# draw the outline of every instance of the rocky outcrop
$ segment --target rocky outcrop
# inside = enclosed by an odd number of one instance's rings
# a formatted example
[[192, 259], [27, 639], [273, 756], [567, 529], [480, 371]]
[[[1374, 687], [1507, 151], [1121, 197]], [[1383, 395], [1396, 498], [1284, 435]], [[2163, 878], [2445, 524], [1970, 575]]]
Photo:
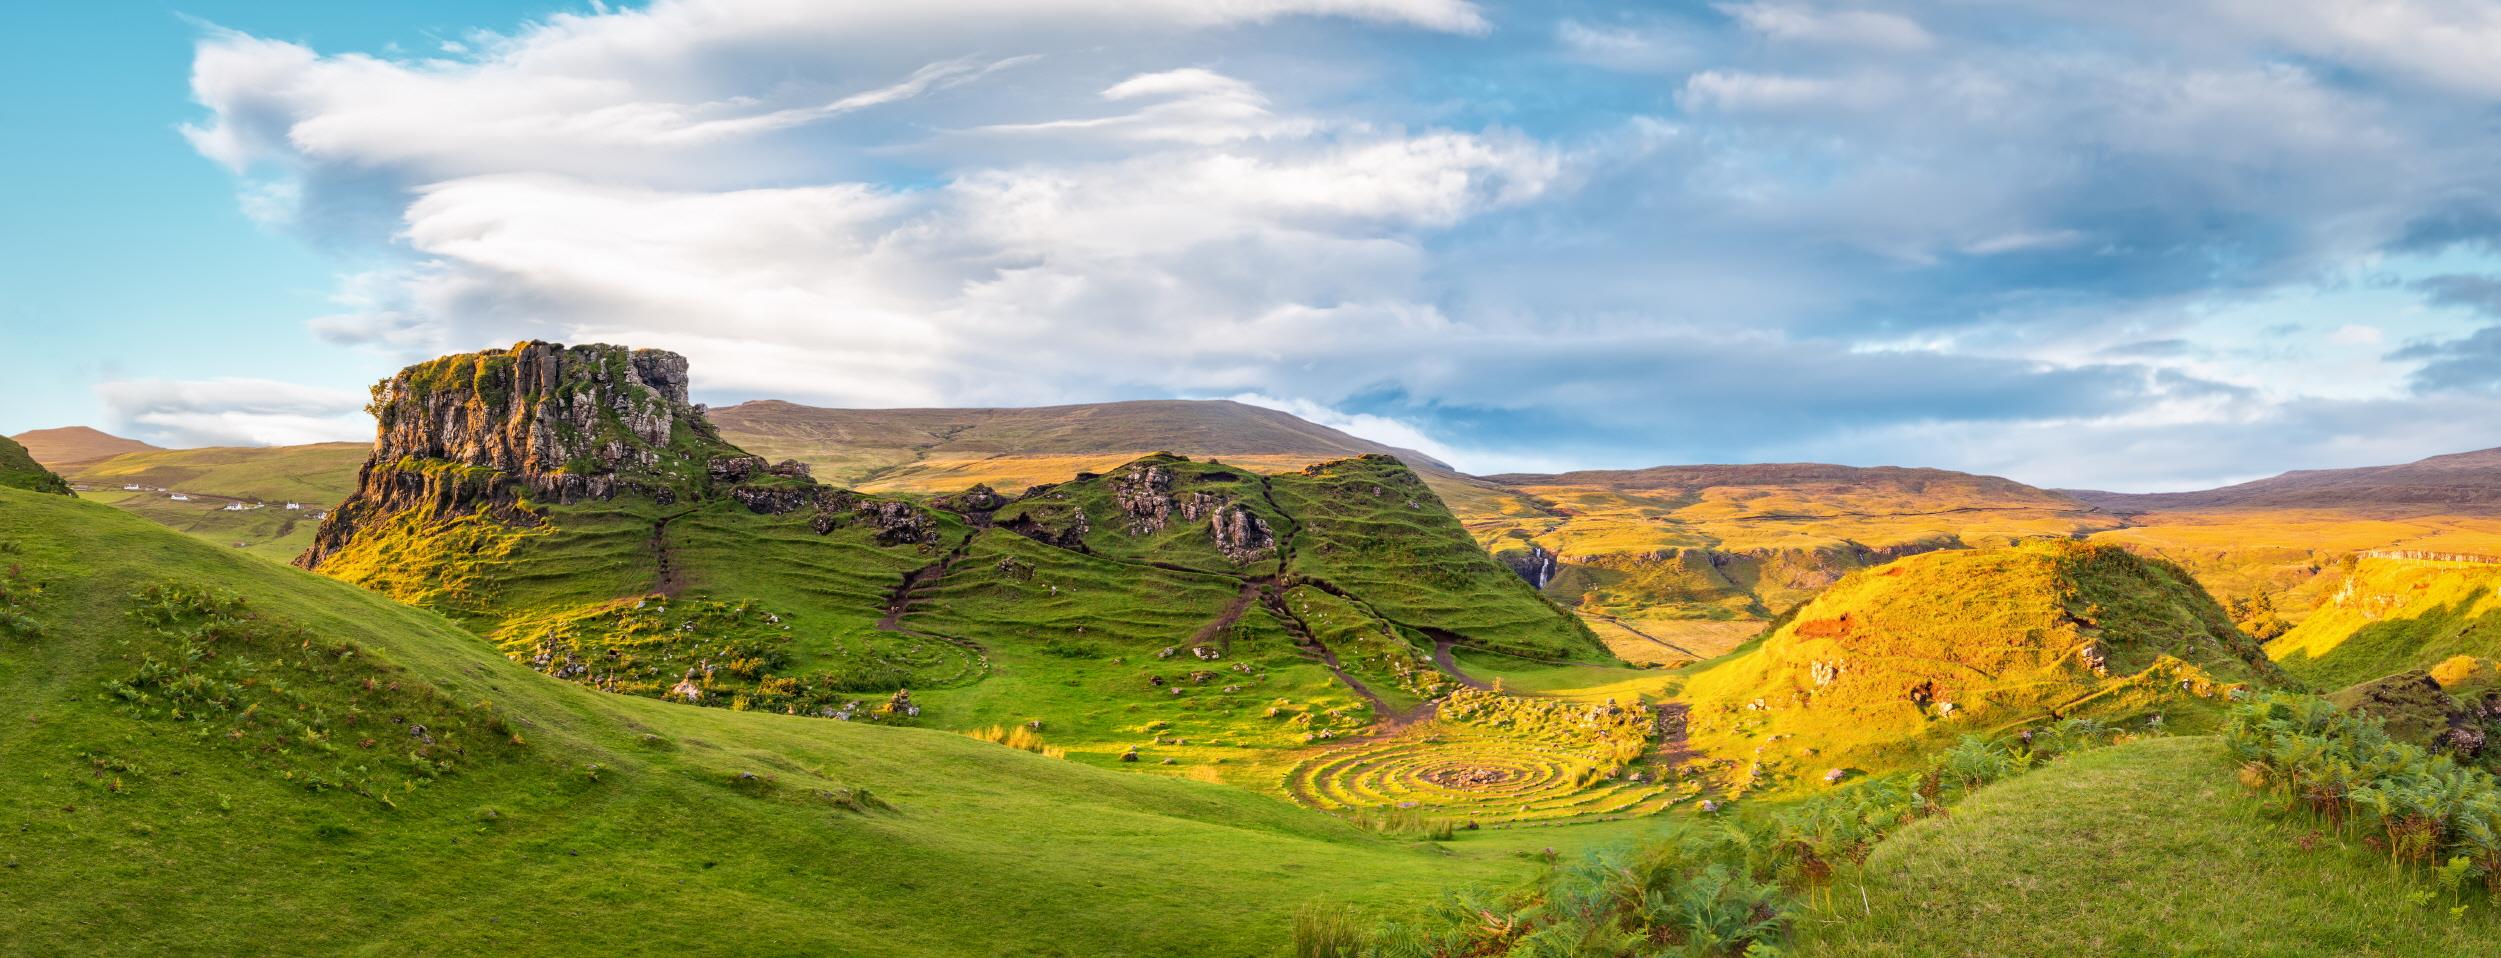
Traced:
[[325, 519], [299, 565], [313, 569], [376, 520], [414, 510], [435, 514], [487, 511], [514, 522], [532, 521], [531, 504], [580, 502], [635, 491], [667, 503], [706, 486], [709, 470], [740, 472], [754, 459], [724, 444], [688, 399], [688, 362], [676, 353], [604, 345], [564, 346], [532, 340], [506, 349], [450, 356], [413, 366], [374, 386], [368, 408], [377, 419], [377, 438], [355, 493]]
[[1210, 515], [1210, 532], [1218, 550], [1232, 562], [1244, 565], [1275, 553], [1276, 545], [1274, 535], [1266, 522], [1255, 512], [1238, 504], [1228, 504], [1214, 510]]
[[1084, 509], [1071, 506], [1063, 509], [1047, 510], [1029, 509], [1006, 520], [998, 521], [997, 527], [1052, 546], [1082, 552], [1088, 552], [1084, 539], [1091, 531], [1091, 525]]
[[1540, 545], [1532, 544], [1525, 552], [1510, 550], [1497, 553], [1496, 558], [1534, 588], [1542, 590], [1551, 581], [1558, 567], [1558, 556]]
[[532, 340], [506, 349], [450, 356], [409, 367], [371, 390], [378, 435], [355, 492], [325, 519], [299, 565], [312, 569], [385, 519], [412, 513], [431, 518], [480, 512], [521, 526], [539, 522], [541, 507], [640, 494], [663, 504], [728, 497], [761, 515], [813, 511], [810, 525], [821, 534], [857, 521], [870, 524], [884, 545], [934, 542], [936, 523], [918, 508], [816, 485], [806, 466], [792, 459], [775, 464], [725, 443], [688, 393], [688, 362], [673, 352], [595, 344], [570, 347]]
[[1176, 504], [1171, 494], [1173, 475], [1170, 469], [1158, 464], [1141, 463], [1133, 465], [1110, 481], [1110, 488], [1116, 504], [1128, 518], [1127, 531], [1132, 535], [1147, 535], [1160, 531], [1165, 527]]

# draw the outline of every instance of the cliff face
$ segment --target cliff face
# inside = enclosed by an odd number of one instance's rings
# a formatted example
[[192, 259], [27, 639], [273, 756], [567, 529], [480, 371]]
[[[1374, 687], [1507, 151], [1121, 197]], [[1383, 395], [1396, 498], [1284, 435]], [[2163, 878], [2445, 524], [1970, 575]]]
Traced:
[[687, 361], [675, 353], [601, 345], [563, 346], [533, 340], [506, 349], [451, 356], [410, 367], [375, 386], [369, 409], [378, 421], [377, 439], [354, 494], [325, 519], [312, 546], [296, 563], [313, 569], [375, 521], [414, 509], [439, 515], [485, 510], [510, 521], [531, 522], [530, 505], [604, 499], [629, 491], [665, 502], [706, 495], [716, 472], [763, 472], [762, 463], [723, 442], [687, 396]]

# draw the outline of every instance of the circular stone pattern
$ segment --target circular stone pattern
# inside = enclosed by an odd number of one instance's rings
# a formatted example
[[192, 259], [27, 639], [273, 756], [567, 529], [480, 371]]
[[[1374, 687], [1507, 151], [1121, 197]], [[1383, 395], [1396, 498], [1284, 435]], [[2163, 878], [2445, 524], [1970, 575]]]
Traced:
[[1323, 810], [1414, 809], [1491, 822], [1584, 818], [1644, 814], [1661, 809], [1684, 796], [1667, 786], [1600, 777], [1600, 770], [1588, 759], [1568, 751], [1500, 737], [1454, 733], [1445, 730], [1335, 747], [1307, 758], [1286, 774], [1285, 788], [1296, 801]]

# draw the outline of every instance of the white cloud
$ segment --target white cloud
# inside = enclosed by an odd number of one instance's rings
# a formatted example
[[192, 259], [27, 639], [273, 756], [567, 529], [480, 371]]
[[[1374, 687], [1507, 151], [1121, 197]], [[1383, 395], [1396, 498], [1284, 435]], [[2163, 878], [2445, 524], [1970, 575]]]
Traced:
[[1774, 112], [1864, 109], [1882, 95], [1881, 84], [1847, 82], [1836, 78], [1707, 69], [1689, 76], [1677, 95], [1678, 104], [1688, 110], [1719, 110], [1733, 112]]
[[1965, 244], [1961, 250], [1972, 255], [1993, 255], [2070, 246], [2085, 238], [2079, 231], [2065, 229], [2020, 231], [1996, 234]]
[[1270, 100], [1249, 83], [1202, 68], [1186, 68], [1132, 76], [1100, 92], [1103, 99], [1116, 102], [1143, 99], [1159, 100], [1132, 113], [1101, 117], [987, 125], [974, 132], [996, 134], [1111, 134], [1142, 141], [1162, 140], [1211, 145], [1252, 138], [1306, 136], [1320, 130], [1318, 122], [1300, 118], [1280, 118], [1270, 111]]
[[1695, 54], [1689, 43], [1668, 28], [1652, 25], [1607, 25], [1566, 18], [1555, 27], [1555, 39], [1567, 57], [1579, 62], [1608, 69], [1636, 73], [1666, 72], [1684, 64]]
[[1735, 19], [1742, 27], [1776, 42], [1865, 49], [1898, 53], [1920, 52], [1933, 46], [1936, 40], [1914, 20], [1897, 14], [1861, 9], [1820, 10], [1803, 4], [1756, 2], [1718, 5], [1718, 9]]
[[2373, 70], [2411, 77], [2427, 85], [2489, 99], [2501, 99], [2501, 21], [2501, 7], [2482, 0], [2214, 0], [2213, 7], [2227, 23], [2285, 44], [2301, 52]]
[[374, 433], [371, 419], [363, 411], [364, 397], [354, 393], [259, 379], [232, 378], [205, 380], [141, 380], [100, 382], [95, 390], [119, 429], [160, 444], [178, 447], [214, 445], [282, 445], [368, 438]]
[[[200, 153], [235, 169], [252, 213], [354, 255], [317, 333], [399, 358], [540, 338], [628, 342], [688, 352], [703, 392], [875, 406], [1093, 401], [1114, 396], [1248, 394], [1412, 439], [1475, 468], [1530, 468], [1617, 453], [1647, 459], [1840, 456], [1862, 435], [1884, 437], [1887, 461], [1985, 466], [2009, 449], [2037, 456], [2059, 427], [2117, 443], [2133, 430], [2254, 428], [2293, 402], [2401, 397], [2412, 361], [2352, 366], [2370, 388], [2326, 394], [2317, 363], [2215, 347], [2260, 338], [2218, 313], [2270, 291], [2314, 292], [2328, 272], [2383, 250], [2434, 213], [2466, 223], [2493, 189], [2487, 128], [2413, 66], [2371, 66], [2366, 47], [2236, 28], [2232, 0], [2183, 5], [2179, 30], [2109, 5], [1768, 2], [1564, 20], [1522, 42], [1475, 43], [1492, 21], [1457, 0], [945, 0], [908, 4], [659, 0], [647, 8], [558, 15], [507, 35], [468, 33], [438, 60], [340, 54], [225, 32], [202, 40], [193, 87], [208, 116], [188, 131]], [[2391, 328], [2390, 340], [2458, 339], [2454, 324]], [[2402, 98], [2374, 86], [2371, 70], [2410, 71]], [[2283, 428], [2362, 429], [2324, 413]], [[2188, 456], [2141, 469], [2218, 468]]]

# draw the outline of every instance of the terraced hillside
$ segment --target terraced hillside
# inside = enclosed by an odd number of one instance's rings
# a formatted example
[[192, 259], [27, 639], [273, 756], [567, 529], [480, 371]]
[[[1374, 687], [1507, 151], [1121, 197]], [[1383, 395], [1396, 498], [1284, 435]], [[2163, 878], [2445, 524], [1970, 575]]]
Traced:
[[320, 955], [359, 954], [752, 954], [760, 945], [806, 953], [949, 955], [1272, 955], [1283, 947], [1291, 910], [1311, 899], [1381, 904], [1429, 898], [1457, 882], [1514, 879], [1529, 866], [1496, 850], [1424, 851], [1255, 794], [1199, 783], [1117, 774], [939, 732], [683, 705], [593, 691], [517, 664], [441, 617], [341, 583], [196, 541], [95, 503], [0, 488], [0, 693], [16, 704], [0, 744], [0, 803], [14, 816], [0, 841], [0, 937], [12, 954]]
[[1558, 600], [1576, 608], [1621, 656], [1640, 661], [1689, 662], [1723, 653], [1850, 571], [1925, 551], [1999, 545], [2032, 538], [2071, 536], [2118, 526], [2117, 520], [2071, 498], [2006, 480], [1939, 470], [1789, 464], [1748, 466], [1702, 466], [1489, 477], [1505, 494], [1470, 497], [1459, 513], [1476, 539]]
[[303, 562], [319, 571], [446, 613], [537, 670], [606, 690], [730, 708], [968, 729], [1025, 726], [1078, 760], [1151, 766], [1275, 787], [1264, 767], [1280, 754], [1403, 715], [1443, 688], [1431, 650], [1447, 645], [1590, 663], [1609, 661], [1593, 636], [1476, 548], [1413, 471], [1388, 456], [1364, 456], [1266, 477], [1230, 464], [1159, 455], [1010, 498], [983, 487], [913, 502], [819, 485], [801, 463], [769, 464], [725, 442], [684, 396], [682, 362], [666, 354], [526, 344], [415, 366], [380, 389], [381, 435], [355, 495], [326, 522]]
[[2116, 548], [2057, 541], [1991, 549], [1933, 552], [1854, 573], [1807, 604], [1762, 642], [1696, 672], [1683, 690], [1692, 707], [1693, 742], [1712, 755], [1750, 763], [1737, 780], [1751, 787], [1783, 787], [1838, 769], [1890, 770], [1960, 735], [2064, 716], [2133, 720], [2161, 714], [2172, 726], [2193, 725], [2235, 686], [2274, 684], [2281, 675], [2254, 640], [2236, 630], [2223, 610], [2179, 568]]

